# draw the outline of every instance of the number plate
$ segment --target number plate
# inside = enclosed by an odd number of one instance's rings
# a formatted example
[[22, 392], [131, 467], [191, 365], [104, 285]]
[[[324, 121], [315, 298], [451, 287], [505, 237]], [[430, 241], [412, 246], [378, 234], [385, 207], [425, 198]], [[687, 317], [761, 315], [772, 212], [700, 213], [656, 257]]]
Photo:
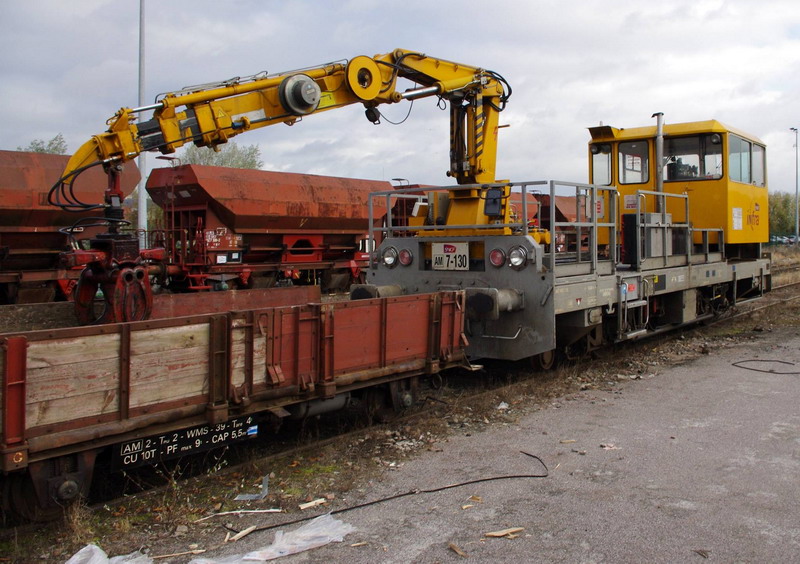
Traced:
[[465, 242], [459, 243], [432, 243], [432, 262], [434, 270], [469, 270], [469, 244]]
[[132, 468], [147, 464], [154, 464], [164, 460], [192, 454], [257, 436], [259, 427], [253, 417], [231, 419], [222, 423], [205, 425], [125, 442], [117, 445], [114, 450], [114, 466], [118, 469]]

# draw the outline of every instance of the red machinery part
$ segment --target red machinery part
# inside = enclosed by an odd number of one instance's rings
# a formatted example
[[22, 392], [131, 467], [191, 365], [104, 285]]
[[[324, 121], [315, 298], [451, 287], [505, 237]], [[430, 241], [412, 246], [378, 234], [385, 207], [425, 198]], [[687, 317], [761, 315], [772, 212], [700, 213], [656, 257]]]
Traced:
[[[84, 325], [147, 320], [152, 310], [153, 296], [147, 266], [130, 264], [107, 269], [96, 263], [82, 272], [75, 291], [75, 310], [79, 323]], [[96, 300], [98, 290], [102, 293], [103, 299], [100, 305]]]
[[[82, 325], [138, 321], [148, 319], [152, 310], [153, 296], [150, 280], [151, 274], [161, 273], [165, 270], [159, 261], [164, 255], [164, 249], [140, 249], [139, 241], [133, 232], [120, 232], [120, 227], [124, 224], [121, 204], [124, 197], [121, 186], [121, 168], [107, 168], [107, 188], [104, 194], [105, 205], [102, 223], [107, 224], [107, 230], [89, 240], [91, 251], [73, 250], [63, 253], [61, 258], [63, 263], [71, 266], [86, 265], [81, 274], [74, 292], [75, 314]], [[102, 303], [98, 307], [97, 298], [98, 292], [102, 294]]]

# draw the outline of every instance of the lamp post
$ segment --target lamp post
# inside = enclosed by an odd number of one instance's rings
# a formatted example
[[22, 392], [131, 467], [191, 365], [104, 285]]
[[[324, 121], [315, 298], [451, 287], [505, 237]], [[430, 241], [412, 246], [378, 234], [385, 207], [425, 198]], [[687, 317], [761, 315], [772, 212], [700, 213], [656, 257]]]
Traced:
[[[146, 153], [143, 152], [138, 156], [137, 163], [141, 177], [138, 189], [137, 212], [137, 227], [139, 235], [139, 241], [141, 248], [147, 245], [146, 239], [147, 221], [147, 200], [146, 183], [147, 177], [146, 170]], [[145, 63], [144, 59], [145, 53], [145, 4], [144, 0], [140, 0], [139, 21], [139, 90], [138, 95], [139, 107], [144, 106], [145, 74]]]
[[795, 166], [795, 175], [796, 179], [795, 186], [795, 207], [794, 211], [795, 219], [795, 233], [794, 244], [797, 245], [800, 243], [800, 211], [798, 208], [798, 204], [800, 201], [800, 179], [798, 165], [798, 128], [793, 127], [789, 129], [795, 133], [795, 155], [796, 159]]

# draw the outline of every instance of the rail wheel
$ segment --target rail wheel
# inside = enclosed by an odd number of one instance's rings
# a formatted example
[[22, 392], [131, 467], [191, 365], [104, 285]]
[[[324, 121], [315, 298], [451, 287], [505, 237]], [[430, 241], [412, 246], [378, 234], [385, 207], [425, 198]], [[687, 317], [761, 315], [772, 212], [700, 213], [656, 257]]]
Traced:
[[394, 415], [389, 394], [387, 388], [383, 387], [372, 387], [364, 390], [362, 398], [363, 406], [367, 424], [371, 426], [374, 422], [383, 423], [390, 421]]
[[9, 283], [10, 284], [0, 284], [0, 305], [12, 304], [16, 303], [18, 291], [18, 284], [14, 283], [13, 284]]
[[530, 358], [532, 369], [539, 371], [549, 371], [553, 369], [557, 366], [558, 355], [556, 349], [551, 349], [553, 350], [543, 352]]
[[383, 423], [391, 421], [397, 414], [410, 407], [416, 402], [419, 377], [413, 377], [395, 381], [383, 386], [376, 386], [365, 390], [362, 398], [368, 423], [376, 422]]
[[443, 388], [445, 384], [445, 379], [441, 373], [435, 373], [429, 376], [429, 381], [431, 388], [435, 390], [439, 390]]
[[411, 377], [401, 380], [397, 380], [390, 383], [389, 387], [391, 399], [391, 405], [394, 411], [398, 413], [413, 406], [417, 399], [418, 385], [419, 381], [419, 377]]
[[25, 473], [21, 474], [13, 473], [5, 477], [3, 491], [4, 505], [15, 517], [23, 521], [38, 522], [52, 521], [63, 515], [64, 507], [57, 505], [49, 507], [42, 507], [39, 502], [33, 482], [29, 474]]

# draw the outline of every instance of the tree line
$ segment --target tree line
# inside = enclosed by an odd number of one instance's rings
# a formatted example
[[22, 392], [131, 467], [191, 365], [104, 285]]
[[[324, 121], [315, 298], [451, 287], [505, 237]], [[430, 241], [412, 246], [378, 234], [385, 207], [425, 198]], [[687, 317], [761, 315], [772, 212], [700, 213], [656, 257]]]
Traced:
[[[219, 152], [206, 148], [199, 148], [193, 145], [188, 145], [178, 158], [180, 164], [191, 164], [253, 169], [259, 169], [264, 165], [261, 159], [260, 148], [256, 145], [252, 145], [240, 147], [234, 142], [229, 142], [219, 147]], [[65, 155], [68, 154], [68, 149], [64, 136], [60, 133], [49, 140], [35, 139], [24, 147], [18, 146], [17, 151]]]
[[770, 235], [776, 235], [781, 236], [794, 235], [796, 222], [795, 195], [782, 192], [774, 192], [769, 194], [769, 227]]

